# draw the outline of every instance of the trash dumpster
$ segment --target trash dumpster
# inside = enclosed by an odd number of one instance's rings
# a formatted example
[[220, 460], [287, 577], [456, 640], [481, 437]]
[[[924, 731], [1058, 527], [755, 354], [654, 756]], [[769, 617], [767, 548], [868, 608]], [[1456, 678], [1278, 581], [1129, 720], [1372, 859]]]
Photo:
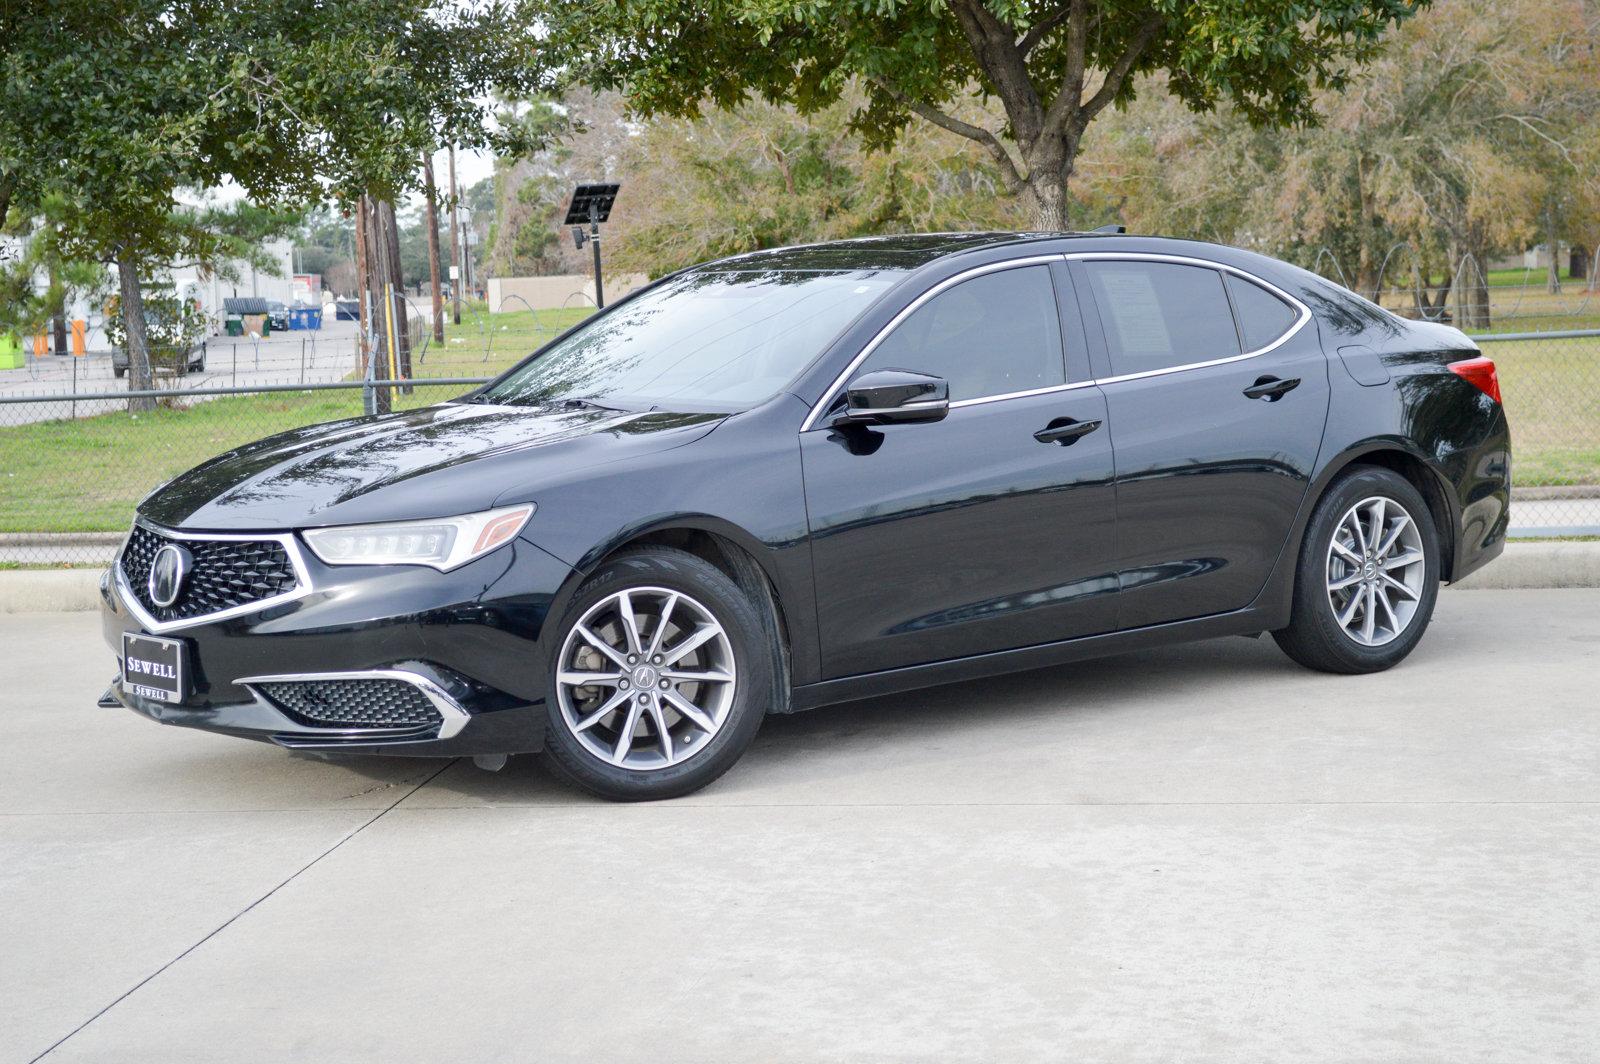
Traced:
[[235, 314], [229, 314], [225, 320], [225, 330], [227, 335], [234, 337], [242, 336], [244, 332], [244, 325], [242, 316]]
[[8, 333], [0, 333], [0, 370], [7, 369], [20, 369], [25, 367], [25, 358], [22, 346], [14, 336]]
[[291, 330], [319, 330], [321, 326], [321, 309], [316, 307], [294, 307], [289, 310], [289, 321]]

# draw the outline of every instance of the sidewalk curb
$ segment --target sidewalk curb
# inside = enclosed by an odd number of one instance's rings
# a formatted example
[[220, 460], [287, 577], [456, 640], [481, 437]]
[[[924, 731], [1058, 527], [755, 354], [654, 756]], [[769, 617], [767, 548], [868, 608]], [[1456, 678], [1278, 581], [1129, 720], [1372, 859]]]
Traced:
[[30, 613], [88, 611], [99, 607], [99, 581], [103, 569], [72, 569], [68, 570], [14, 570], [0, 571], [0, 615]]
[[[1570, 588], [1600, 588], [1600, 542], [1510, 542], [1500, 557], [1452, 588], [1465, 590], [1492, 590]], [[100, 569], [76, 569], [72, 570], [0, 570], [0, 615], [28, 613], [85, 611], [98, 609]]]
[[1600, 588], [1600, 542], [1508, 542], [1502, 555], [1462, 581], [1450, 586], [1464, 590], [1492, 590], [1546, 588]]

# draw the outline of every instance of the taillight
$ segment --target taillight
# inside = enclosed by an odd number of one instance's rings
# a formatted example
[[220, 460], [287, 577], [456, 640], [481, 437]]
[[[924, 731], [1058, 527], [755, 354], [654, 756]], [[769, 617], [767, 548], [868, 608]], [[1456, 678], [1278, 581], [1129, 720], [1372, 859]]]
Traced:
[[1502, 398], [1495, 365], [1492, 359], [1480, 356], [1472, 359], [1448, 364], [1448, 369], [1474, 386], [1498, 403], [1502, 403]]

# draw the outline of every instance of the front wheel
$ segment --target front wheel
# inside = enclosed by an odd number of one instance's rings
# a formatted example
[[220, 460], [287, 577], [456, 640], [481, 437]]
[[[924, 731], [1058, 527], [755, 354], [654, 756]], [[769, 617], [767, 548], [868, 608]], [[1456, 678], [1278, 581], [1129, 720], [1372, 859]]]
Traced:
[[726, 574], [697, 556], [669, 548], [648, 547], [606, 562], [582, 587], [556, 627], [559, 649], [552, 662], [547, 710], [546, 754], [561, 775], [591, 793], [615, 800], [645, 800], [677, 797], [705, 786], [730, 768], [752, 741], [772, 696], [776, 648], [769, 645], [758, 609]]
[[1415, 487], [1392, 470], [1361, 466], [1337, 479], [1316, 506], [1301, 546], [1290, 625], [1272, 634], [1281, 648], [1296, 661], [1310, 668], [1337, 673], [1364, 673], [1384, 670], [1404, 659], [1419, 642], [1431, 618], [1438, 591], [1440, 566], [1438, 537], [1429, 508]]

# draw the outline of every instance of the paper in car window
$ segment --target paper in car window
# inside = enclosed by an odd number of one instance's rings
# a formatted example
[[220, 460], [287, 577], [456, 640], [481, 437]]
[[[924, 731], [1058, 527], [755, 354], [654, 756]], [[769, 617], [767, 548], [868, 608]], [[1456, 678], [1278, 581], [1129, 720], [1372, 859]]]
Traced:
[[1103, 267], [1097, 271], [1123, 353], [1134, 355], [1164, 355], [1172, 353], [1172, 344], [1158, 295], [1148, 272], [1139, 268], [1121, 270]]

